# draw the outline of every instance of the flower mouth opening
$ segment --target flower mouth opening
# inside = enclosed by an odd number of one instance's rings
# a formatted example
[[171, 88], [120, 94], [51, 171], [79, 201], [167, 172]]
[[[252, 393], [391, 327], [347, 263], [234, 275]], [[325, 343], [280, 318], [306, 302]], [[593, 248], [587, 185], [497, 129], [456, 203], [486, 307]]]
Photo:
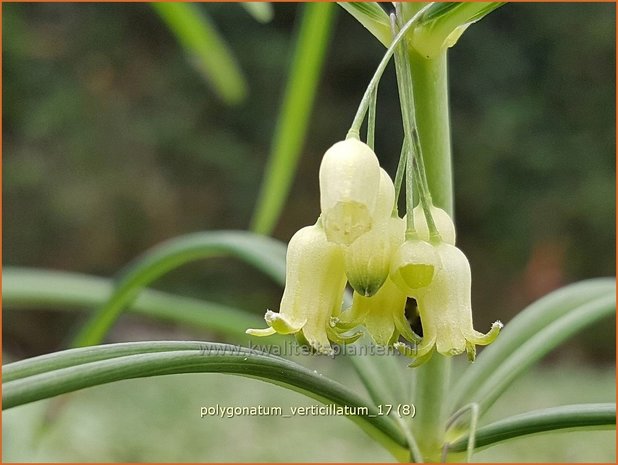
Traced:
[[357, 201], [339, 201], [331, 208], [326, 211], [323, 216], [323, 222], [326, 235], [328, 241], [344, 245], [350, 245], [359, 237], [372, 229], [372, 220], [371, 215], [367, 206]]
[[404, 282], [412, 289], [421, 289], [430, 285], [433, 280], [435, 272], [435, 266], [431, 264], [409, 264], [400, 268], [400, 275]]

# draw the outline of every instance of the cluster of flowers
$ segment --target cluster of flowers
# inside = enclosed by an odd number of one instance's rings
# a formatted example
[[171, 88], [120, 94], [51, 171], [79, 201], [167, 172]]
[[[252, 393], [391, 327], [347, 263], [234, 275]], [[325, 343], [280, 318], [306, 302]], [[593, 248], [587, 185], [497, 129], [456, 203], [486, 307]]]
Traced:
[[[467, 258], [455, 245], [455, 230], [452, 220], [444, 210], [431, 206], [431, 214], [441, 237], [440, 241], [431, 241], [425, 214], [419, 204], [414, 210], [415, 234], [406, 236], [406, 219], [394, 215], [395, 189], [390, 177], [379, 165], [379, 161], [371, 148], [357, 139], [349, 138], [332, 146], [324, 155], [319, 172], [321, 213], [315, 225], [302, 228], [290, 240], [287, 255], [286, 284], [279, 312], [267, 311], [265, 317], [268, 328], [246, 330], [250, 335], [295, 334], [299, 340], [320, 353], [332, 354], [331, 342], [341, 344], [354, 342], [361, 336], [361, 332], [350, 333], [358, 326], [364, 326], [375, 343], [382, 346], [394, 345], [403, 353], [413, 358], [413, 367], [431, 358], [435, 348], [440, 354], [450, 356], [467, 352], [470, 359], [474, 359], [476, 345], [487, 345], [495, 339], [503, 325], [497, 321], [486, 335], [473, 330], [471, 307], [471, 273]], [[413, 332], [405, 316], [407, 297], [416, 299], [423, 331], [422, 338]], [[352, 307], [342, 312], [343, 297], [347, 281], [354, 290]], [[412, 345], [398, 342], [400, 337]]]

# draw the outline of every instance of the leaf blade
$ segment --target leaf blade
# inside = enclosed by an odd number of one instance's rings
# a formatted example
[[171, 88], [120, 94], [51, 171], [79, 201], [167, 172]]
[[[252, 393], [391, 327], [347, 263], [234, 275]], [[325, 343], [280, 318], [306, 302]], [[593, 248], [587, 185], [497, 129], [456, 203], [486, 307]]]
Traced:
[[242, 2], [241, 5], [255, 20], [261, 23], [267, 23], [271, 21], [274, 15], [272, 3], [268, 2]]
[[[114, 287], [111, 279], [70, 272], [24, 268], [5, 267], [3, 271], [3, 306], [5, 311], [42, 308], [56, 310], [84, 311], [91, 307], [102, 306], [112, 295]], [[227, 336], [237, 342], [253, 339], [245, 334], [245, 328], [258, 326], [263, 323], [263, 319], [243, 310], [213, 302], [175, 295], [150, 289], [143, 289], [139, 295], [127, 308], [129, 312], [163, 321], [182, 324], [190, 327], [215, 331]]]
[[271, 148], [262, 184], [251, 223], [251, 230], [261, 234], [270, 234], [279, 218], [296, 172], [302, 149], [306, 136], [322, 69], [331, 35], [334, 16], [334, 7], [328, 3], [306, 4], [290, 68], [282, 105], [271, 144]]
[[246, 232], [234, 231], [218, 231], [212, 232], [194, 233], [168, 240], [149, 250], [123, 270], [113, 294], [105, 304], [97, 309], [73, 341], [73, 346], [95, 345], [101, 341], [127, 305], [131, 303], [143, 288], [169, 271], [192, 261], [223, 255], [232, 255], [254, 266], [279, 282], [283, 282], [285, 275], [285, 246], [276, 240]]
[[[612, 403], [605, 404], [580, 404], [563, 406], [537, 410], [506, 418], [487, 425], [477, 430], [476, 439], [477, 450], [487, 448], [499, 443], [524, 436], [556, 431], [577, 430], [595, 430], [616, 428], [616, 406]], [[461, 437], [449, 445], [449, 451], [462, 452], [466, 450], [468, 437]]]
[[392, 38], [388, 16], [376, 2], [338, 2], [338, 4], [352, 16], [383, 44], [387, 47], [390, 45]]
[[214, 91], [228, 104], [238, 104], [246, 98], [248, 86], [243, 74], [227, 44], [218, 32], [214, 24], [203, 10], [198, 5], [187, 3], [154, 2], [150, 4], [154, 10], [166, 24], [177, 40], [181, 44], [191, 61], [211, 85]]

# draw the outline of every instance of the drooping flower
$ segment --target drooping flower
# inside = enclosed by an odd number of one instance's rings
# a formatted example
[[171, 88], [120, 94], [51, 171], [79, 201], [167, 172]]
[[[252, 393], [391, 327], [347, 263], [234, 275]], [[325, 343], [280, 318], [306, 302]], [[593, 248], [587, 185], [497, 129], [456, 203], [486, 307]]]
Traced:
[[247, 329], [247, 334], [258, 336], [267, 336], [275, 333], [286, 334], [300, 333], [316, 352], [328, 354], [332, 352], [328, 333], [332, 333], [330, 319], [340, 313], [346, 281], [343, 253], [341, 247], [327, 240], [319, 220], [315, 225], [302, 228], [292, 238], [288, 246], [286, 261], [286, 282], [279, 312], [267, 311], [265, 317], [268, 329]]
[[451, 244], [441, 243], [434, 246], [442, 266], [435, 275], [430, 285], [423, 289], [419, 290], [415, 296], [418, 305], [423, 331], [422, 341], [415, 350], [398, 343], [398, 348], [415, 359], [411, 366], [417, 366], [428, 360], [436, 349], [438, 353], [447, 356], [457, 355], [466, 351], [470, 360], [474, 360], [476, 352], [476, 345], [486, 345], [491, 343], [498, 335], [503, 325], [500, 321], [495, 322], [487, 334], [483, 334], [473, 329], [471, 298], [471, 270], [468, 260], [461, 250]]
[[324, 227], [328, 240], [337, 244], [350, 245], [359, 237], [371, 229], [375, 221], [374, 216], [381, 175], [378, 159], [371, 148], [356, 138], [351, 138], [336, 143], [327, 150], [322, 160], [319, 173], [320, 191], [320, 202]]
[[350, 329], [358, 325], [364, 325], [376, 345], [389, 346], [396, 342], [400, 335], [410, 342], [416, 343], [421, 340], [411, 329], [405, 315], [407, 296], [388, 278], [373, 297], [365, 297], [354, 291], [352, 307], [340, 315], [337, 324], [343, 329]]

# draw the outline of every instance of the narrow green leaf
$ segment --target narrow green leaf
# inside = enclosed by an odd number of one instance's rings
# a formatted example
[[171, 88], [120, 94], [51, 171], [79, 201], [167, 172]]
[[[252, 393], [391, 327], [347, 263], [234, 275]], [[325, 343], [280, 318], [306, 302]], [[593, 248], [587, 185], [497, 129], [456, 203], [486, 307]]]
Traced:
[[[72, 349], [51, 353], [11, 363], [2, 367], [2, 378], [3, 384], [41, 374], [98, 361], [107, 360], [131, 355], [171, 351], [190, 350], [196, 350], [196, 342], [190, 342], [186, 343], [173, 341], [149, 341], [145, 342], [134, 342], [113, 344]], [[214, 347], [224, 346], [220, 344], [209, 343]], [[239, 347], [242, 351], [249, 350]]]
[[461, 25], [466, 22], [478, 20], [498, 8], [506, 4], [506, 2], [477, 2], [477, 6], [466, 8], [466, 5], [460, 2], [433, 2], [424, 12], [419, 19], [419, 25], [423, 26], [435, 21], [453, 22], [455, 16]]
[[228, 104], [238, 104], [247, 96], [247, 85], [242, 72], [224, 40], [217, 31], [215, 26], [201, 6], [190, 3], [155, 2], [150, 4], [167, 25], [178, 41], [182, 45], [190, 60], [213, 87], [214, 91]]
[[124, 308], [134, 300], [142, 289], [169, 271], [189, 262], [216, 256], [232, 255], [252, 265], [269, 275], [278, 282], [283, 282], [285, 274], [285, 246], [276, 240], [246, 232], [232, 231], [195, 233], [175, 238], [165, 242], [148, 251], [125, 269], [120, 276], [113, 294], [104, 306], [99, 307], [79, 333], [74, 341], [73, 346], [93, 345], [101, 342]]
[[475, 363], [468, 367], [453, 388], [449, 411], [454, 411], [471, 401], [474, 394], [479, 388], [483, 380], [487, 380], [518, 348], [526, 344], [528, 340], [553, 322], [584, 304], [596, 298], [615, 293], [615, 280], [611, 278], [596, 278], [572, 284], [555, 291], [535, 302], [522, 311], [505, 326], [497, 340], [481, 352]]
[[523, 373], [531, 366], [559, 345], [582, 329], [604, 318], [615, 314], [616, 297], [614, 293], [602, 296], [576, 307], [566, 314], [537, 332], [529, 332], [530, 337], [519, 346], [484, 378], [477, 378], [475, 388], [471, 390], [469, 398], [462, 401], [479, 403], [479, 411], [482, 415], [515, 379]]
[[[74, 310], [83, 311], [93, 307], [98, 307], [106, 303], [114, 291], [114, 285], [110, 279], [69, 272], [23, 268], [5, 267], [3, 271], [2, 296], [3, 310], [43, 308], [53, 310]], [[264, 323], [262, 318], [239, 309], [212, 302], [187, 297], [183, 297], [148, 289], [144, 289], [126, 311], [164, 321], [183, 324], [195, 328], [210, 330], [223, 334], [237, 342], [246, 342], [254, 339], [244, 333], [246, 328], [259, 326]], [[283, 339], [274, 337], [271, 341], [275, 343]]]
[[323, 65], [331, 36], [334, 14], [333, 5], [326, 3], [304, 4], [304, 11], [291, 65], [282, 105], [273, 137], [271, 149], [263, 181], [251, 225], [253, 231], [263, 234], [270, 234], [274, 228], [287, 198], [296, 170], [306, 135]]
[[274, 15], [273, 10], [272, 4], [268, 2], [261, 2], [255, 1], [253, 2], [242, 2], [241, 4], [244, 9], [257, 21], [261, 23], [267, 23], [271, 21]]
[[[381, 443], [397, 457], [406, 457], [405, 439], [395, 423], [388, 417], [378, 415], [376, 407], [339, 383], [285, 359], [237, 346], [193, 341], [164, 341], [105, 345], [64, 351], [3, 366], [3, 379], [14, 379], [3, 384], [3, 409], [9, 408], [66, 393], [119, 380], [184, 373], [211, 372], [232, 374], [259, 379], [297, 391], [321, 402], [356, 408], [367, 408], [361, 414], [348, 416], [372, 437]], [[21, 375], [30, 374], [20, 378], [16, 376], [16, 372]]]
[[[563, 406], [533, 411], [503, 419], [485, 426], [477, 430], [476, 439], [476, 450], [487, 448], [502, 442], [528, 435], [560, 431], [614, 429], [616, 426], [616, 404], [606, 403], [608, 404], [583, 404]], [[466, 450], [468, 437], [461, 437], [449, 445], [449, 451], [462, 452]]]
[[356, 11], [366, 17], [374, 21], [379, 22], [388, 26], [388, 17], [386, 13], [380, 6], [377, 2], [342, 2], [341, 5], [343, 8], [348, 7]]
[[384, 45], [387, 47], [391, 44], [392, 37], [388, 15], [376, 2], [338, 2], [338, 4], [350, 14], [380, 41]]

